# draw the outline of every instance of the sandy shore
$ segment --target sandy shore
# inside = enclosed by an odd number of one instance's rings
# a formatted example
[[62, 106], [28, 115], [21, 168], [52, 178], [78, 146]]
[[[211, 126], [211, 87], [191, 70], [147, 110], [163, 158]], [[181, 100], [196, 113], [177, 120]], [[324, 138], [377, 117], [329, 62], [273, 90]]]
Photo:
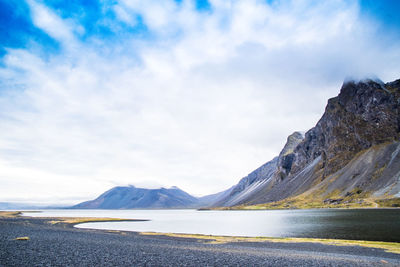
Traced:
[[400, 266], [400, 254], [388, 252], [380, 248], [353, 246], [332, 245], [310, 242], [290, 242], [283, 240], [236, 240], [232, 238], [172, 235], [144, 234], [129, 232], [107, 231], [80, 229], [72, 227], [75, 222], [62, 221], [58, 218], [34, 218], [0, 214], [0, 266], [147, 266]]

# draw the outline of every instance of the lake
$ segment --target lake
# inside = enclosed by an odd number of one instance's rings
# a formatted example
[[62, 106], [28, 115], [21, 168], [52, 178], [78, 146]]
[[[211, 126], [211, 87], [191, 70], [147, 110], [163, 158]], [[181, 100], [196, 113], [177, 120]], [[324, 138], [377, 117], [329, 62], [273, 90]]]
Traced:
[[134, 222], [105, 222], [85, 223], [74, 226], [80, 228], [149, 232], [172, 233], [182, 233], [212, 235], [241, 236], [256, 237], [260, 236], [271, 237], [300, 237], [344, 239], [400, 242], [400, 209], [359, 209], [355, 210], [335, 209], [289, 210], [228, 211], [167, 210], [69, 210], [44, 210], [40, 213], [25, 212], [24, 215], [38, 217], [104, 217], [134, 219], [145, 219], [150, 221]]

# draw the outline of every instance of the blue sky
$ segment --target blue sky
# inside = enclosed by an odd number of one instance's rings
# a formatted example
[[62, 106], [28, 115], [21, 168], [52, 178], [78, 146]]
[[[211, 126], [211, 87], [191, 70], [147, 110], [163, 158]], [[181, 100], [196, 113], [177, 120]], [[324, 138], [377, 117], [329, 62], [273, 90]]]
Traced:
[[[139, 36], [144, 39], [152, 37], [151, 33], [143, 22], [140, 13], [133, 14], [136, 25], [132, 26], [124, 21], [119, 20], [117, 12], [112, 8], [118, 5], [118, 1], [80, 0], [67, 1], [57, 0], [45, 1], [38, 1], [54, 12], [63, 19], [76, 21], [84, 29], [84, 33], [77, 33], [78, 37], [83, 41], [90, 40], [90, 38], [100, 38], [104, 41], [117, 42], [130, 36]], [[28, 4], [23, 1], [14, 1], [0, 0], [1, 44], [1, 54], [4, 56], [6, 48], [25, 48], [35, 42], [47, 53], [62, 53], [59, 47], [57, 40], [53, 38], [33, 23], [30, 9]], [[211, 12], [211, 7], [208, 1], [204, 0], [199, 0], [194, 3], [194, 7], [197, 12]], [[177, 8], [182, 5], [182, 1], [176, 0]]]
[[361, 10], [365, 15], [370, 16], [375, 19], [381, 22], [383, 27], [387, 28], [388, 27], [394, 30], [399, 29], [400, 23], [400, 16], [398, 11], [400, 8], [400, 2], [396, 0], [385, 0], [381, 1], [367, 0], [362, 0], [360, 3]]
[[384, 82], [400, 78], [400, 1], [344, 0], [322, 1], [249, 1], [204, 0], [194, 1], [62, 0], [32, 0], [10, 1], [0, 0], [0, 169], [0, 201], [22, 201], [72, 203], [93, 197], [113, 186], [132, 184], [145, 187], [178, 186], [192, 194], [202, 195], [226, 189], [247, 174], [279, 153], [288, 135], [297, 130], [303, 131], [312, 127], [322, 115], [327, 99], [336, 95], [344, 78], [380, 77]]
[[[53, 0], [38, 1], [54, 12], [63, 19], [75, 21], [84, 29], [83, 33], [77, 33], [77, 37], [84, 42], [93, 38], [99, 38], [106, 42], [118, 42], [133, 35], [145, 39], [154, 37], [144, 22], [139, 12], [133, 15], [136, 21], [134, 26], [118, 19], [118, 13], [112, 8], [118, 5], [118, 1], [108, 0], [103, 1], [95, 0], [75, 0], [71, 1]], [[59, 42], [33, 23], [32, 18], [31, 11], [28, 4], [24, 1], [14, 1], [0, 0], [0, 44], [1, 48], [0, 53], [4, 57], [7, 48], [26, 48], [32, 46], [32, 41], [39, 45], [44, 51], [44, 53], [63, 53], [62, 49], [59, 49]], [[399, 39], [400, 16], [399, 12], [400, 4], [398, 0], [385, 0], [381, 1], [367, 0], [359, 0], [360, 18], [375, 20], [383, 30], [389, 31]], [[203, 12], [212, 13], [212, 5], [206, 0], [197, 0], [194, 4], [194, 9], [198, 12]], [[279, 1], [266, 1], [272, 6], [279, 5]], [[178, 9], [185, 1], [180, 0], [175, 0]]]

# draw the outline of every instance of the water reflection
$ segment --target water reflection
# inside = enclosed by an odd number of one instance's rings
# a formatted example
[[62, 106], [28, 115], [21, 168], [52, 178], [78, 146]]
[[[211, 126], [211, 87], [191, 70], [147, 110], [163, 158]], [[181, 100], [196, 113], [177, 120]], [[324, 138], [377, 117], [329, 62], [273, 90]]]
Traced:
[[88, 223], [77, 225], [81, 228], [88, 228], [114, 230], [164, 232], [214, 235], [247, 236], [290, 237], [304, 237], [388, 241], [400, 242], [400, 209], [371, 209], [349, 210], [330, 210], [286, 210], [264, 211], [207, 211], [185, 210], [47, 210], [42, 213], [32, 213], [27, 215], [36, 216], [106, 217], [140, 219], [150, 219], [150, 221], [142, 222], [116, 222]]

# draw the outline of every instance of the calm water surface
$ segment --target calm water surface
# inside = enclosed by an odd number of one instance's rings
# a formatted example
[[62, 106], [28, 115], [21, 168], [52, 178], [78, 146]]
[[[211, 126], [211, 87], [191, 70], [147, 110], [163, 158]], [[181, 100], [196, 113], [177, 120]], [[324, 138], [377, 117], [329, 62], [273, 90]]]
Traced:
[[349, 239], [362, 240], [391, 241], [400, 242], [400, 209], [371, 209], [349, 210], [317, 209], [315, 210], [284, 210], [262, 211], [207, 211], [185, 210], [45, 210], [40, 213], [24, 213], [24, 215], [42, 217], [106, 217], [136, 219], [146, 219], [151, 221], [139, 222], [101, 222], [80, 224], [75, 227], [81, 228], [151, 232], [176, 233], [187, 233], [211, 235], [246, 236], [254, 237], [258, 236], [277, 237], [303, 237]]

